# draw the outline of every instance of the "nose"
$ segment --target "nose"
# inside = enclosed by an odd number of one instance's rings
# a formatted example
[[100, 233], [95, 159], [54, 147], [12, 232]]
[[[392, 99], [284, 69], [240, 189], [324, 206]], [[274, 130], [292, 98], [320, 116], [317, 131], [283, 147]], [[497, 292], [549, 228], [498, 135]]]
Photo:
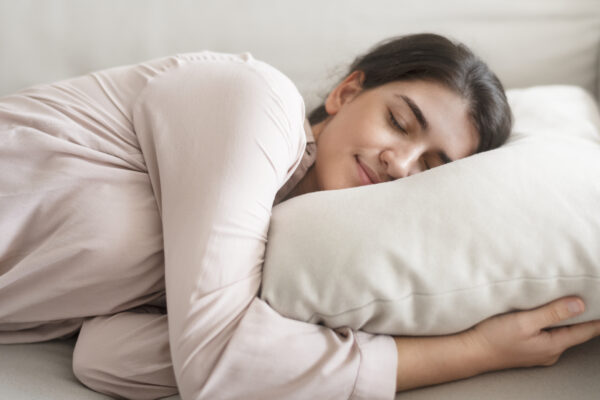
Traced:
[[390, 176], [392, 180], [406, 177], [419, 172], [423, 169], [420, 163], [420, 160], [425, 150], [424, 144], [418, 143], [403, 143], [402, 147], [387, 149], [381, 153], [381, 160], [384, 164], [386, 169], [386, 173]]

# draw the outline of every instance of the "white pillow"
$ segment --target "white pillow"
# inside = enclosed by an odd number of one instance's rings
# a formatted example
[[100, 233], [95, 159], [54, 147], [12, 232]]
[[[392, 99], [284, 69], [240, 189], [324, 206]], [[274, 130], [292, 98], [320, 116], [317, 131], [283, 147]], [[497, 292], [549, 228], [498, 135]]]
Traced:
[[581, 295], [586, 304], [586, 312], [568, 323], [600, 318], [600, 116], [594, 100], [582, 89], [572, 86], [543, 86], [507, 91], [515, 119], [515, 126], [508, 143], [501, 148], [483, 153], [400, 180], [370, 186], [312, 193], [294, 198], [274, 207], [267, 241], [261, 297], [283, 316], [333, 327], [347, 326], [369, 332], [398, 335], [430, 335], [454, 333], [468, 328], [490, 316], [512, 310], [533, 308], [565, 295]]

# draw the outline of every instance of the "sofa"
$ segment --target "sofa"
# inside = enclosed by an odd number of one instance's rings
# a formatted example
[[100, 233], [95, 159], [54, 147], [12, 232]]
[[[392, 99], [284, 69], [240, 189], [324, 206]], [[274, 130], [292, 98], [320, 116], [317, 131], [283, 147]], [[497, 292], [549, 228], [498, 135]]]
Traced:
[[[414, 32], [436, 32], [466, 43], [489, 64], [508, 88], [558, 84], [574, 85], [584, 88], [598, 100], [600, 96], [600, 2], [596, 0], [457, 0], [451, 2], [443, 0], [374, 0], [370, 1], [344, 0], [290, 2], [273, 0], [206, 0], [200, 1], [120, 0], [0, 0], [0, 97], [34, 84], [59, 80], [118, 65], [131, 64], [171, 54], [209, 49], [217, 51], [238, 53], [247, 51], [280, 69], [296, 83], [309, 109], [318, 104], [355, 56], [384, 38]], [[600, 337], [568, 350], [555, 366], [499, 371], [459, 381], [398, 393], [397, 399], [407, 400], [428, 399], [599, 399], [600, 393]], [[110, 398], [85, 388], [73, 375], [70, 365], [75, 338], [30, 344], [0, 345], [0, 399], [99, 399]]]

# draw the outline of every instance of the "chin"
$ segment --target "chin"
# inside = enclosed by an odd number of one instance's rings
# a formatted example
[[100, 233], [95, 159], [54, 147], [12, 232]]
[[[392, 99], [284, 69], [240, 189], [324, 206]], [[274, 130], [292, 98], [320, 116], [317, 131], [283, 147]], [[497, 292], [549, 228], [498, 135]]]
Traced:
[[327, 181], [322, 184], [319, 184], [319, 190], [337, 190], [347, 188], [352, 186], [347, 185], [342, 182], [334, 180], [331, 181], [333, 182], [327, 182]]
[[354, 176], [349, 176], [349, 171], [353, 171], [353, 169], [357, 167], [354, 164], [355, 160], [353, 156], [351, 165], [341, 163], [335, 166], [342, 166], [344, 167], [333, 171], [329, 171], [330, 173], [324, 176], [319, 174], [317, 170], [317, 185], [320, 190], [336, 190], [350, 188], [360, 186], [360, 182], [353, 181]]

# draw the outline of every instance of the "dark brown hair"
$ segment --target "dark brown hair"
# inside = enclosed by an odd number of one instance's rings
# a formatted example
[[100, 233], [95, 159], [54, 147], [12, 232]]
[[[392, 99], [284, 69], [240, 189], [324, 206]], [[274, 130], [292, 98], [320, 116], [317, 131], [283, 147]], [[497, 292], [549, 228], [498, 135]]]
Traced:
[[[392, 38], [381, 42], [367, 53], [356, 58], [350, 66], [346, 76], [357, 70], [364, 72], [363, 89], [368, 90], [393, 81], [425, 80], [439, 82], [468, 101], [469, 107], [469, 114], [479, 135], [479, 144], [476, 153], [496, 148], [503, 144], [509, 136], [512, 125], [512, 114], [508, 104], [503, 86], [497, 77], [482, 60], [477, 57], [463, 44], [455, 43], [440, 35], [427, 33], [422, 33]], [[322, 121], [329, 117], [323, 103], [309, 114], [309, 122], [313, 125]]]

